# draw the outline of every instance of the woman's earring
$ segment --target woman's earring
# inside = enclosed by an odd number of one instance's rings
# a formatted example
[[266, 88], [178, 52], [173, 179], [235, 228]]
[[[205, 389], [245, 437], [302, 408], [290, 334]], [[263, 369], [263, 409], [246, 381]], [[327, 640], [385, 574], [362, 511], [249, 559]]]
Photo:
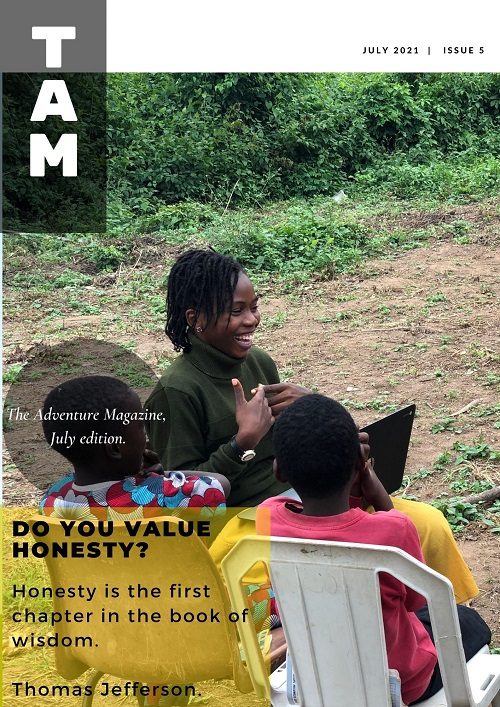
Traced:
[[196, 328], [196, 332], [198, 333], [202, 333], [203, 332], [203, 328], [201, 326], [197, 326]]

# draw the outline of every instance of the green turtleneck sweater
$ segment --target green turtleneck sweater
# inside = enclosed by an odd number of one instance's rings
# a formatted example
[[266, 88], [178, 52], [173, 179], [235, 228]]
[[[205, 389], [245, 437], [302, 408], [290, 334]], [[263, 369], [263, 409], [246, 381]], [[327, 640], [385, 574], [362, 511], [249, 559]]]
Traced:
[[272, 470], [273, 458], [272, 431], [268, 432], [256, 447], [256, 457], [248, 463], [240, 462], [228, 441], [239, 431], [235, 418], [235, 400], [231, 378], [239, 378], [248, 401], [252, 396], [250, 390], [259, 384], [279, 383], [278, 373], [272, 358], [262, 350], [252, 347], [245, 359], [234, 359], [191, 335], [192, 351], [178, 356], [156, 386], [146, 402], [145, 409], [156, 414], [161, 413], [164, 421], [151, 421], [146, 424], [152, 449], [158, 453], [165, 470], [193, 470], [219, 473], [227, 477], [232, 485], [228, 502], [229, 506], [254, 506], [266, 498], [280, 493], [290, 486], [276, 480]]

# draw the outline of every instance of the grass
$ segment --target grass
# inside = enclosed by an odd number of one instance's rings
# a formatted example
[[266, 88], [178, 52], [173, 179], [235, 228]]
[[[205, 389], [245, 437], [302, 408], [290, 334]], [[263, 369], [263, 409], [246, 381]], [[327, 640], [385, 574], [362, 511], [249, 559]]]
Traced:
[[444, 514], [454, 533], [461, 534], [472, 521], [495, 534], [500, 533], [500, 500], [496, 500], [487, 507], [480, 503], [472, 503], [464, 501], [464, 497], [480, 493], [493, 487], [498, 481], [495, 477], [493, 465], [500, 457], [500, 452], [493, 449], [481, 437], [471, 443], [454, 442], [451, 450], [447, 450], [438, 455], [431, 468], [421, 468], [412, 474], [403, 476], [403, 497], [413, 499], [417, 497], [409, 493], [412, 486], [437, 475], [443, 475], [448, 489], [438, 495], [431, 503]]
[[445, 417], [440, 420], [434, 424], [431, 428], [431, 433], [436, 434], [442, 432], [454, 432], [459, 433], [462, 431], [460, 427], [457, 426], [456, 418], [452, 417]]
[[[498, 159], [494, 155], [480, 156], [467, 150], [445, 159], [437, 159], [428, 163], [411, 164], [402, 156], [395, 155], [393, 158], [378, 164], [376, 169], [370, 169], [355, 175], [357, 187], [366, 192], [371, 193], [379, 186], [379, 191], [385, 190], [401, 198], [418, 198], [426, 202], [428, 209], [437, 202], [447, 201], [451, 203], [469, 203], [483, 197], [497, 187], [500, 174]], [[467, 223], [460, 219], [456, 219], [454, 229], [458, 237], [467, 235]]]
[[[500, 161], [494, 157], [465, 153], [428, 164], [408, 164], [397, 155], [356, 176], [344, 189], [349, 198], [340, 204], [326, 196], [267, 203], [256, 208], [244, 207], [232, 210], [215, 205], [190, 202], [175, 204], [149, 203], [145, 213], [129, 213], [124, 205], [110, 204], [110, 228], [106, 234], [67, 234], [7, 235], [3, 244], [7, 268], [5, 282], [16, 290], [30, 290], [30, 296], [60, 290], [76, 293], [91, 286], [95, 291], [87, 290], [84, 302], [77, 296], [64, 297], [65, 307], [46, 314], [58, 318], [69, 308], [84, 314], [100, 314], [99, 304], [105, 304], [110, 288], [101, 289], [95, 280], [113, 275], [116, 284], [122, 268], [132, 268], [126, 282], [120, 281], [121, 296], [129, 301], [147, 300], [152, 314], [163, 314], [165, 304], [157, 295], [160, 283], [138, 266], [145, 261], [168, 265], [182, 248], [210, 245], [217, 250], [231, 254], [244, 265], [257, 284], [268, 286], [271, 277], [273, 288], [285, 291], [307, 286], [312, 278], [316, 280], [354, 269], [365, 259], [371, 257], [388, 257], [419, 247], [435, 237], [454, 238], [457, 243], [469, 240], [474, 225], [464, 218], [448, 219], [442, 207], [486, 199], [497, 194]], [[447, 304], [444, 294], [438, 291], [427, 296], [426, 308]], [[394, 224], [394, 218], [404, 212], [413, 222], [406, 227]], [[40, 265], [39, 270], [24, 266], [32, 255]], [[427, 212], [426, 218], [419, 218], [423, 210]], [[88, 301], [100, 297], [103, 302]]]
[[445, 491], [437, 497], [433, 504], [443, 512], [454, 532], [460, 533], [470, 522], [475, 521], [488, 528], [494, 533], [500, 533], [500, 500], [496, 500], [487, 508], [481, 504], [465, 502], [462, 497], [472, 494], [478, 494], [491, 488], [495, 485], [493, 464], [500, 459], [500, 452], [494, 449], [481, 437], [471, 443], [455, 442], [452, 449], [455, 454], [449, 453], [440, 456], [438, 469], [445, 470], [445, 478], [448, 484], [449, 491]]
[[500, 375], [494, 372], [488, 372], [485, 377], [483, 377], [482, 381], [482, 385], [489, 387], [497, 387], [500, 383]]
[[113, 370], [116, 375], [122, 378], [132, 387], [151, 387], [156, 382], [151, 370], [150, 370], [144, 365], [126, 362], [122, 363], [118, 361], [113, 366]]
[[370, 410], [378, 412], [388, 413], [394, 412], [400, 408], [401, 404], [390, 402], [384, 398], [376, 398], [366, 401], [356, 401], [349, 399], [344, 399], [340, 401], [348, 410]]
[[434, 305], [438, 303], [446, 302], [447, 300], [446, 296], [441, 292], [437, 292], [431, 294], [426, 297], [426, 302], [431, 305]]
[[[289, 324], [294, 306], [300, 307], [306, 297], [321, 298], [322, 279], [334, 280], [339, 273], [349, 273], [349, 283], [371, 274], [369, 258], [395, 258], [401, 253], [441, 241], [459, 246], [475, 241], [478, 222], [449, 216], [457, 205], [491, 195], [478, 172], [467, 177], [460, 166], [460, 174], [445, 176], [443, 187], [433, 193], [431, 183], [410, 199], [404, 192], [404, 180], [416, 175], [392, 172], [391, 180], [398, 188], [390, 195], [390, 184], [369, 187], [360, 182], [345, 190], [350, 199], [338, 206], [328, 196], [266, 204], [261, 208], [222, 209], [204, 203], [161, 206], [149, 217], [134, 217], [125, 229], [119, 222], [110, 233], [83, 238], [77, 234], [6, 236], [4, 243], [7, 293], [5, 314], [16, 322], [23, 318], [32, 340], [55, 343], [83, 334], [120, 342], [128, 350], [135, 349], [135, 337], [151, 331], [151, 342], [165, 350], [163, 334], [166, 274], [175, 256], [184, 248], [210, 245], [242, 259], [263, 298], [284, 294], [281, 310], [263, 318], [263, 329], [277, 332]], [[435, 501], [447, 516], [455, 532], [498, 532], [500, 510], [497, 503], [486, 509], [478, 504], [461, 505], [459, 498], [494, 481], [493, 468], [497, 453], [480, 438], [445, 449], [428, 468], [420, 468], [404, 481], [408, 492], [427, 484], [426, 496], [444, 493]], [[500, 407], [492, 404], [476, 406], [459, 417], [449, 414], [463, 405], [460, 387], [439, 355], [424, 368], [443, 397], [431, 415], [436, 451], [452, 443], [447, 435], [475, 429], [487, 430], [500, 425]], [[383, 386], [393, 389], [387, 392], [364, 388], [342, 401], [350, 410], [387, 414], [401, 407], [400, 379], [416, 376], [435, 347], [431, 334], [423, 341], [400, 343], [409, 339], [396, 338], [390, 349], [409, 356], [402, 372], [389, 362]], [[382, 327], [400, 314], [398, 308], [380, 296], [370, 308], [347, 285], [345, 293], [335, 295], [328, 288], [329, 309], [318, 308], [315, 320], [327, 326], [317, 328], [347, 332], [358, 328], [362, 345], [361, 317]], [[443, 355], [460, 357], [461, 366], [469, 368], [487, 396], [500, 381], [499, 375], [489, 368], [496, 362], [494, 353], [483, 345], [464, 345], [443, 326], [435, 336]], [[427, 325], [441, 316], [443, 324], [454, 299], [442, 281], [417, 299]], [[18, 672], [29, 675], [53, 670], [51, 653], [40, 649], [31, 655], [16, 655]], [[282, 379], [297, 382], [307, 375], [308, 362], [288, 357], [280, 368]], [[151, 387], [151, 378], [142, 369], [125, 370], [118, 359], [113, 372], [126, 377], [132, 385]], [[169, 367], [175, 355], [168, 350], [146, 352], [160, 373]], [[481, 212], [487, 211], [484, 224], [498, 215], [498, 201], [483, 201]], [[22, 362], [6, 366], [3, 381], [13, 383], [23, 366]], [[12, 574], [29, 578], [31, 570], [20, 563], [16, 569], [8, 568], [6, 586]], [[369, 344], [385, 358], [383, 332], [377, 344]], [[59, 373], [69, 375], [79, 372], [62, 362]], [[420, 175], [437, 177], [440, 171], [420, 169]], [[458, 190], [471, 181], [477, 179], [470, 193]], [[92, 321], [78, 321], [79, 315], [94, 315]], [[492, 174], [491, 163], [480, 174]], [[207, 690], [217, 696], [218, 685]], [[425, 286], [425, 266], [421, 275]], [[224, 704], [233, 705], [231, 696]]]
[[261, 329], [265, 331], [266, 330], [280, 328], [284, 325], [287, 320], [288, 316], [287, 312], [283, 311], [278, 311], [275, 315], [268, 317], [262, 322]]
[[7, 368], [3, 373], [3, 383], [12, 383], [16, 381], [24, 365], [23, 363], [15, 363], [7, 367]]
[[[76, 234], [28, 236], [8, 236], [5, 240], [6, 284], [9, 294], [5, 306], [6, 315], [17, 319], [21, 310], [27, 323], [43, 327], [44, 344], [74, 338], [76, 323], [80, 334], [106, 338], [111, 329], [115, 338], [130, 340], [131, 332], [160, 332], [164, 322], [166, 277], [170, 264], [183, 247], [211, 245], [231, 253], [242, 260], [263, 297], [281, 294], [297, 302], [313, 288], [319, 298], [320, 280], [345, 272], [357, 272], [370, 257], [392, 258], [402, 251], [422, 247], [430, 239], [470, 234], [472, 227], [463, 219], [440, 223], [446, 206], [429, 201], [425, 195], [409, 200], [380, 193], [376, 201], [368, 191], [357, 188], [341, 206], [324, 197], [266, 204], [264, 209], [245, 208], [224, 212], [210, 205], [188, 204], [163, 207], [162, 218], [148, 222], [137, 220], [134, 227], [84, 239]], [[372, 312], [361, 306], [347, 310], [341, 305], [357, 299], [355, 294], [344, 293], [337, 296], [338, 307], [319, 314], [315, 319], [333, 330], [363, 330]], [[500, 381], [498, 374], [484, 368], [493, 362], [491, 351], [470, 349], [463, 355], [485, 388], [495, 388]], [[428, 317], [448, 306], [444, 293], [437, 290], [426, 295], [422, 315]], [[369, 409], [379, 412], [389, 412], [397, 407], [380, 396], [380, 400], [362, 402], [352, 401], [351, 409]], [[287, 325], [288, 313], [285, 309], [263, 318], [262, 329], [279, 329]], [[462, 429], [462, 425], [444, 416], [433, 423], [435, 433]], [[398, 315], [399, 311], [381, 302], [375, 315], [382, 324]], [[15, 363], [5, 369], [4, 382], [15, 381], [22, 364]], [[396, 350], [408, 347], [424, 355], [428, 348], [426, 341], [400, 345]], [[403, 229], [397, 225], [398, 216], [404, 213], [413, 222]], [[148, 385], [142, 374], [132, 372], [131, 384]], [[430, 225], [419, 226], [422, 208], [435, 208], [425, 216]], [[394, 389], [402, 375], [387, 375], [387, 385]], [[148, 224], [156, 229], [152, 234], [138, 235], [135, 227], [147, 232]], [[440, 368], [433, 373], [439, 384], [446, 378]], [[171, 363], [168, 357], [157, 366], [161, 372]], [[442, 336], [443, 348], [453, 343], [447, 334]], [[89, 316], [89, 321], [77, 321], [80, 316]], [[115, 373], [121, 375], [119, 363]], [[492, 417], [497, 427], [500, 421]]]

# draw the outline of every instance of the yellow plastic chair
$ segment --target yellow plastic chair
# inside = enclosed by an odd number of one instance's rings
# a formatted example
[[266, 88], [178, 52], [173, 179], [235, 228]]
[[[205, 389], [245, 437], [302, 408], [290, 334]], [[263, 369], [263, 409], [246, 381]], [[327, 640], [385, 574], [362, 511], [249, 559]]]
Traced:
[[[93, 691], [104, 674], [149, 685], [188, 685], [210, 679], [234, 679], [238, 691], [247, 692], [253, 690], [248, 671], [240, 656], [236, 626], [226, 620], [216, 623], [193, 623], [162, 621], [160, 631], [158, 623], [131, 623], [125, 619], [128, 611], [158, 612], [170, 616], [170, 608], [183, 612], [220, 612], [220, 616], [227, 616], [231, 610], [224, 584], [208, 551], [198, 536], [184, 537], [143, 536], [141, 529], [133, 539], [122, 522], [115, 522], [112, 537], [93, 536], [85, 538], [74, 532], [67, 538], [58, 519], [36, 515], [30, 522], [42, 521], [49, 524], [49, 535], [35, 540], [49, 543], [80, 542], [86, 547], [93, 542], [147, 542], [148, 548], [144, 559], [139, 559], [139, 548], [134, 548], [135, 559], [111, 558], [45, 558], [53, 587], [96, 587], [95, 598], [90, 602], [80, 598], [53, 598], [54, 611], [94, 611], [91, 620], [83, 623], [65, 622], [57, 625], [56, 630], [74, 640], [78, 636], [89, 636], [94, 646], [55, 647], [56, 670], [66, 680], [73, 680], [92, 667], [92, 673], [86, 684]], [[172, 583], [185, 587], [210, 587], [210, 597], [171, 599], [169, 591]], [[129, 598], [125, 591], [128, 585], [158, 587], [162, 590], [161, 598]], [[162, 516], [141, 521], [142, 526], [154, 521], [161, 529], [167, 520], [172, 529], [182, 522], [178, 518]], [[121, 618], [119, 622], [102, 620], [103, 613], [118, 612]], [[109, 597], [112, 586], [120, 589], [120, 599]], [[91, 707], [93, 697], [83, 696], [82, 707]], [[137, 697], [137, 703], [142, 706], [143, 698]]]
[[289, 653], [294, 669], [298, 697], [290, 696], [290, 681], [285, 667], [268, 676], [253, 632], [244, 623], [240, 628], [242, 642], [249, 661], [252, 679], [257, 694], [267, 697], [274, 707], [284, 707], [297, 704], [309, 707], [389, 707], [392, 703], [379, 589], [378, 573], [386, 571], [427, 598], [444, 688], [418, 707], [489, 707], [500, 707], [500, 656], [488, 654], [487, 645], [466, 663], [452, 586], [449, 580], [401, 550], [391, 547], [286, 538], [246, 536], [236, 545], [222, 562], [222, 570], [234, 608], [238, 611], [246, 604], [242, 581], [251, 566], [260, 560], [267, 564], [279, 604]]

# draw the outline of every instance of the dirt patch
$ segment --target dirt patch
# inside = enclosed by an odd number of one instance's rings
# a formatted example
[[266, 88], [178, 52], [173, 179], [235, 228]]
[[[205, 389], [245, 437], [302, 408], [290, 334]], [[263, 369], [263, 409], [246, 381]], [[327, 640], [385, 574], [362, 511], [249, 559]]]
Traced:
[[[409, 479], [406, 491], [422, 500], [433, 500], [443, 492], [460, 496], [449, 488], [455, 468], [451, 466], [441, 471], [432, 469], [436, 459], [444, 452], [454, 457], [453, 445], [457, 442], [471, 445], [480, 438], [494, 449], [499, 450], [498, 418], [484, 414], [498, 403], [499, 360], [497, 346], [499, 252], [490, 244], [459, 245], [446, 241], [410, 252], [392, 260], [378, 260], [365, 263], [358, 277], [348, 276], [319, 286], [314, 294], [287, 310], [287, 319], [283, 326], [265, 334], [266, 347], [289, 378], [346, 402], [359, 424], [366, 424], [381, 416], [389, 404], [398, 407], [414, 401], [418, 410], [407, 465]], [[471, 523], [460, 535], [460, 544], [481, 588], [481, 596], [473, 602], [492, 628], [496, 645], [500, 644], [500, 620], [498, 609], [500, 586], [500, 538], [479, 523]], [[500, 484], [500, 470], [492, 462], [486, 474], [493, 483]], [[474, 401], [474, 405], [460, 415], [459, 410]]]
[[496, 209], [496, 204], [493, 200], [489, 202], [485, 202], [481, 205], [471, 204], [430, 211], [421, 211], [415, 210], [395, 215], [386, 215], [368, 219], [367, 223], [376, 228], [397, 229], [406, 229], [411, 230], [422, 229], [437, 225], [448, 224], [458, 221], [464, 221], [484, 228], [491, 223], [496, 223], [498, 216]]

